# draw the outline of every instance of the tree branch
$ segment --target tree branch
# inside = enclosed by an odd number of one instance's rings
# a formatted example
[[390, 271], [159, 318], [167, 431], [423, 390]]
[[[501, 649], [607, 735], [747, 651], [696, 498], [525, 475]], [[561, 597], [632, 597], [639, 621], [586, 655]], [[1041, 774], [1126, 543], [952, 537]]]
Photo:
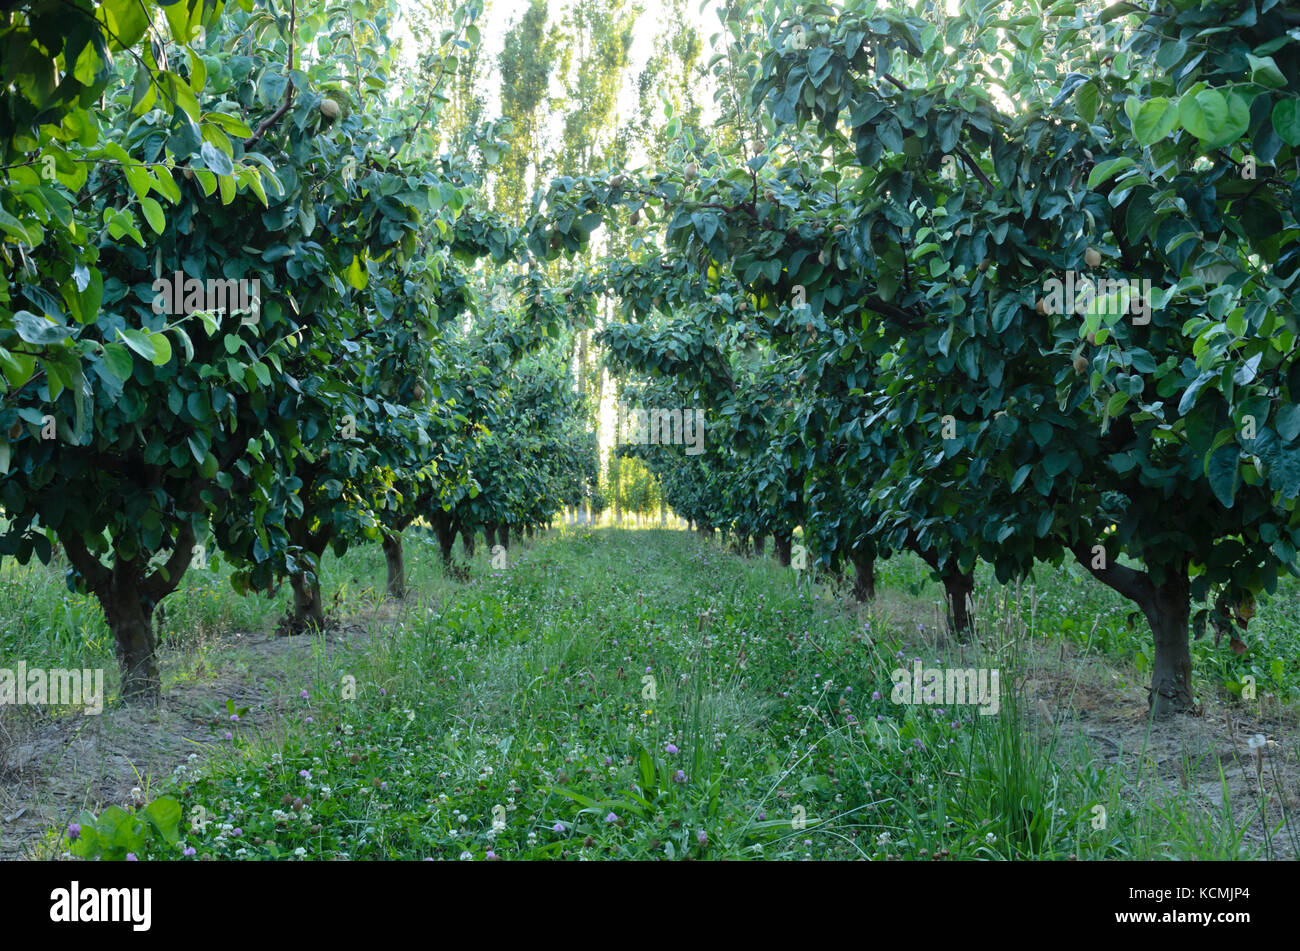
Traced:
[[1098, 569], [1092, 566], [1093, 554], [1092, 547], [1080, 540], [1068, 547], [1082, 566], [1101, 582], [1141, 606], [1149, 602], [1155, 595], [1155, 586], [1146, 574], [1119, 564], [1112, 563]]
[[74, 529], [69, 531], [61, 531], [57, 533], [70, 562], [86, 581], [89, 588], [99, 597], [101, 588], [110, 580], [110, 573], [95, 556], [90, 553], [80, 532]]
[[[250, 137], [243, 142], [245, 150], [257, 143], [269, 129], [277, 123], [287, 112], [290, 107], [295, 87], [289, 78], [284, 100], [277, 110], [261, 122]], [[291, 73], [294, 68], [294, 46], [296, 30], [296, 0], [291, 0], [290, 24], [288, 38], [288, 52], [287, 71]]]

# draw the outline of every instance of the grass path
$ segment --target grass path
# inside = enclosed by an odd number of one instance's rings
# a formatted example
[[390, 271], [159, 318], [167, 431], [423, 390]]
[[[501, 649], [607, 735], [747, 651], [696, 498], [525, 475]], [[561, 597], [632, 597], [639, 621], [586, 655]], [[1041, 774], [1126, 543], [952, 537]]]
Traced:
[[[101, 717], [60, 719], [38, 731], [24, 777], [4, 779], [0, 819], [23, 807], [28, 813], [0, 827], [0, 854], [60, 854], [56, 833], [83, 808], [130, 799], [131, 786], [182, 801], [195, 858], [868, 858], [879, 859], [1236, 857], [1294, 853], [1283, 810], [1295, 808], [1294, 742], [1268, 750], [1273, 780], [1256, 778], [1245, 742], [1258, 726], [1235, 714], [1146, 728], [1134, 693], [1115, 670], [1074, 656], [1065, 640], [987, 638], [1001, 652], [945, 644], [913, 619], [929, 615], [924, 599], [894, 586], [869, 610], [845, 605], [823, 586], [809, 586], [768, 559], [738, 559], [679, 531], [562, 531], [512, 551], [509, 569], [493, 572], [483, 551], [466, 585], [443, 578], [430, 549], [413, 536], [408, 561], [417, 595], [401, 604], [374, 599], [383, 564], [371, 545], [330, 566], [325, 591], [341, 590], [348, 622], [320, 638], [271, 639], [263, 634], [223, 635], [168, 659], [165, 707], [153, 718], [118, 708]], [[975, 707], [907, 706], [890, 702], [890, 671], [917, 658], [927, 666], [997, 667], [1003, 672], [1001, 711], [989, 717]], [[182, 858], [179, 848], [149, 857]]]

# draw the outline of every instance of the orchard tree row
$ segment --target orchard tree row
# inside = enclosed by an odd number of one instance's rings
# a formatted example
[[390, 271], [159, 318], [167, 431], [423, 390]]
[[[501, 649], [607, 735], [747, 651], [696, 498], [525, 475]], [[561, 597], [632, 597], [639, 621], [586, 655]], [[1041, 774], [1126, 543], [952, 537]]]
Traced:
[[429, 522], [448, 558], [454, 533], [487, 528], [489, 540], [543, 524], [591, 491], [596, 448], [568, 379], [565, 339], [580, 314], [531, 262], [517, 231], [482, 205], [481, 158], [506, 150], [489, 125], [459, 155], [437, 154], [432, 130], [446, 97], [440, 87], [459, 56], [477, 48], [477, 2], [458, 6], [421, 83], [392, 96], [391, 6], [385, 1], [276, 2], [26, 0], [0, 14], [5, 74], [0, 105], [0, 373], [0, 556], [48, 561], [56, 544], [67, 554], [69, 586], [95, 594], [113, 634], [127, 700], [157, 701], [160, 689], [152, 615], [188, 570], [220, 551], [240, 592], [267, 592], [287, 581], [293, 593], [286, 631], [324, 624], [319, 558], [366, 538], [383, 542], [392, 595], [405, 593], [401, 531], [419, 518]]
[[657, 168], [553, 182], [528, 241], [537, 255], [575, 252], [595, 215], [627, 219], [636, 232], [630, 252], [592, 272], [619, 295], [626, 320], [603, 333], [612, 364], [647, 381], [651, 405], [706, 408], [707, 452], [691, 458], [675, 445], [639, 449], [657, 468], [673, 508], [702, 526], [785, 539], [801, 524], [812, 550], [828, 565], [851, 560], [869, 597], [874, 560], [907, 550], [923, 558], [946, 588], [954, 630], [968, 632], [974, 567], [984, 561], [1003, 582], [1068, 557], [1135, 604], [1150, 624], [1155, 645], [1150, 705], [1161, 716], [1194, 706], [1189, 639], [1210, 625], [1239, 649], [1259, 591], [1273, 591], [1280, 572], [1295, 572], [1300, 535], [1300, 365], [1296, 364], [1300, 223], [1300, 15], [1273, 0], [1184, 0], [1096, 7], [1073, 3], [964, 4], [955, 17], [942, 5], [859, 1], [837, 5], [731, 2], [713, 68], [724, 121], [710, 137], [673, 120], [671, 153]]

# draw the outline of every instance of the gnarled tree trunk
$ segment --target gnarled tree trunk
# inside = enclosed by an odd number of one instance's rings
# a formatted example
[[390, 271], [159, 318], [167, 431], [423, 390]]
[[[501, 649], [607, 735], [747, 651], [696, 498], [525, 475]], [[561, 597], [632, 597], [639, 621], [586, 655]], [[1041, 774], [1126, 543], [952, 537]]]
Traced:
[[760, 558], [765, 555], [766, 547], [766, 533], [759, 533], [754, 536], [753, 545], [753, 552], [755, 556]]
[[[1190, 621], [1191, 598], [1188, 560], [1184, 559], [1163, 566], [1158, 575], [1163, 581], [1156, 585], [1149, 570], [1145, 572], [1110, 562], [1105, 551], [1080, 542], [1070, 547], [1076, 559], [1099, 580], [1138, 605], [1152, 630], [1154, 649], [1151, 686], [1149, 692], [1149, 708], [1154, 718], [1164, 718], [1180, 712], [1191, 712], [1195, 710], [1190, 649]], [[1147, 565], [1160, 564], [1149, 552], [1145, 552]]]
[[157, 605], [174, 590], [190, 563], [195, 536], [192, 522], [181, 528], [166, 562], [149, 574], [147, 560], [116, 560], [107, 568], [89, 550], [82, 535], [75, 530], [59, 534], [68, 558], [101, 606], [112, 635], [122, 677], [121, 697], [129, 703], [159, 704], [161, 697], [161, 680], [157, 659], [153, 614]]
[[475, 535], [476, 529], [467, 525], [461, 527], [460, 532], [462, 543], [467, 557], [473, 558], [475, 553]]
[[99, 598], [114, 638], [115, 652], [120, 666], [122, 679], [121, 694], [124, 700], [134, 703], [158, 704], [161, 698], [161, 679], [156, 657], [156, 642], [152, 619], [154, 605], [144, 590], [144, 579], [136, 569], [137, 562], [118, 562], [113, 567], [107, 589]]

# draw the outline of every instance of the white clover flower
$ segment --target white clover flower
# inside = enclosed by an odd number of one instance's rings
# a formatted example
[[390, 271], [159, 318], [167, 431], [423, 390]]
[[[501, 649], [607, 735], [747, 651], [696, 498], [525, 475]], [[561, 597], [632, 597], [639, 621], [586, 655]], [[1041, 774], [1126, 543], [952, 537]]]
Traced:
[[460, 860], [464, 861], [468, 860], [472, 860], [473, 856], [469, 851], [464, 851], [459, 856]]
[[305, 847], [299, 847], [294, 850], [294, 855], [299, 858], [304, 858], [307, 854]]

